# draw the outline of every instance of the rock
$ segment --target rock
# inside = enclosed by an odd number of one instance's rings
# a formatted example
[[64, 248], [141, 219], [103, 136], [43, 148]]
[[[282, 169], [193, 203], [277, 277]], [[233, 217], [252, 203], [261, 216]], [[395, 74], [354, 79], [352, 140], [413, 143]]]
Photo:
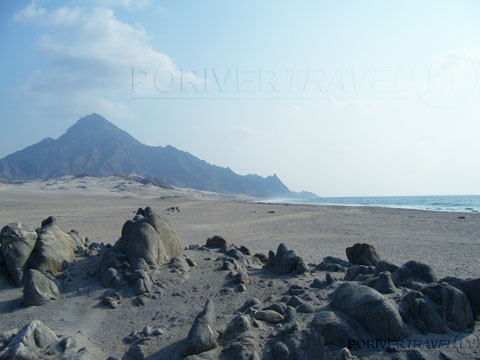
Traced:
[[142, 346], [138, 344], [130, 347], [126, 354], [127, 358], [131, 360], [141, 360], [145, 359], [146, 355]]
[[225, 343], [242, 336], [243, 333], [247, 331], [251, 328], [251, 324], [249, 319], [250, 318], [244, 315], [238, 315], [232, 319], [232, 320], [227, 326], [225, 330], [222, 335], [222, 342]]
[[71, 230], [68, 234], [74, 241], [77, 247], [78, 249], [78, 247], [82, 248], [85, 247], [85, 241], [80, 237], [79, 233], [75, 230]]
[[387, 294], [395, 292], [396, 288], [393, 282], [391, 273], [387, 271], [385, 272], [380, 273], [376, 276], [367, 280], [366, 280], [364, 284], [374, 289], [383, 294]]
[[274, 324], [279, 323], [284, 321], [284, 318], [285, 317], [273, 310], [263, 310], [255, 313], [254, 316], [255, 319], [265, 321]]
[[23, 278], [27, 268], [27, 263], [35, 246], [37, 239], [37, 233], [21, 223], [13, 223], [5, 226], [0, 233], [0, 249], [3, 255], [3, 260], [16, 285], [21, 286], [23, 282]]
[[258, 258], [261, 262], [266, 263], [268, 261], [268, 257], [265, 254], [261, 253], [255, 253], [254, 257]]
[[290, 355], [290, 351], [288, 347], [285, 343], [281, 342], [276, 342], [272, 347], [272, 354], [274, 359], [283, 360], [288, 360]]
[[418, 290], [420, 288], [424, 285], [429, 283], [438, 282], [439, 280], [438, 276], [434, 270], [429, 265], [416, 261], [409, 261], [396, 270], [392, 275], [393, 282], [397, 287], [402, 286]]
[[399, 267], [396, 265], [387, 261], [383, 260], [380, 260], [376, 265], [374, 274], [377, 275], [382, 272], [388, 271], [388, 272], [392, 273], [396, 271]]
[[338, 272], [345, 272], [345, 269], [351, 266], [352, 264], [342, 259], [330, 256], [326, 256], [323, 260], [317, 267], [317, 269], [321, 271]]
[[187, 264], [191, 267], [195, 267], [196, 265], [196, 264], [192, 259], [187, 257], [186, 260]]
[[407, 327], [404, 323], [395, 305], [382, 296], [379, 292], [366, 286], [354, 283], [348, 282], [343, 284], [334, 291], [330, 305], [355, 319], [364, 326], [372, 337], [379, 339], [401, 340], [409, 336], [409, 331]]
[[169, 267], [173, 269], [175, 269], [181, 272], [188, 272], [190, 269], [190, 267], [185, 257], [181, 256], [173, 256], [169, 264]]
[[283, 243], [279, 245], [276, 254], [269, 252], [269, 258], [267, 263], [264, 268], [268, 269], [279, 275], [285, 275], [294, 273], [297, 274], [301, 274], [307, 272], [308, 268], [301, 257], [297, 256], [293, 250], [288, 250], [287, 246]]
[[240, 246], [239, 250], [245, 255], [247, 256], [251, 256], [251, 252], [248, 248], [244, 246]]
[[122, 283], [122, 279], [117, 270], [113, 268], [110, 268], [102, 275], [101, 280], [101, 285], [107, 288], [112, 288], [117, 289], [121, 287]]
[[30, 262], [30, 268], [45, 272], [49, 271], [53, 274], [56, 274], [64, 270], [65, 262], [70, 263], [73, 261], [77, 247], [72, 237], [62, 231], [59, 227], [55, 225], [55, 221], [49, 221], [40, 228], [36, 230], [38, 237]]
[[304, 303], [298, 296], [293, 296], [287, 301], [286, 305], [289, 306], [296, 307]]
[[124, 225], [122, 231], [122, 236], [117, 247], [126, 254], [129, 261], [140, 258], [145, 260], [148, 265], [161, 265], [169, 262], [172, 257], [178, 256], [182, 255], [182, 247], [179, 238], [173, 229], [167, 221], [156, 214], [148, 207], [143, 210], [144, 217], [139, 214], [132, 220], [127, 221]]
[[151, 291], [153, 287], [153, 284], [150, 277], [147, 272], [146, 272], [142, 270], [135, 270], [132, 275], [130, 279], [133, 283], [134, 284], [133, 289], [135, 295], [141, 295], [147, 293]]
[[235, 248], [226, 252], [226, 255], [231, 257], [237, 260], [239, 260], [243, 258], [244, 256], [244, 254], [239, 250]]
[[237, 287], [237, 291], [240, 292], [245, 292], [247, 291], [247, 287], [243, 284], [238, 284]]
[[238, 311], [240, 312], [244, 312], [248, 309], [259, 305], [262, 303], [256, 298], [249, 298], [249, 299], [245, 301], [245, 302], [242, 306]]
[[43, 353], [49, 346], [56, 343], [60, 340], [50, 328], [46, 327], [40, 320], [33, 320], [21, 329], [16, 336], [11, 339], [6, 346], [0, 353], [0, 359], [11, 360], [9, 359], [30, 360], [44, 358]]
[[472, 323], [474, 319], [468, 298], [462, 291], [452, 286], [445, 283], [439, 284], [432, 283], [424, 287], [418, 292], [414, 292], [405, 297], [408, 308], [409, 315], [416, 321], [416, 325], [419, 330], [423, 332], [440, 333], [446, 333], [448, 328], [454, 331], [459, 332], [468, 328]]
[[216, 235], [211, 238], [208, 238], [205, 246], [211, 248], [219, 248], [227, 244], [227, 242], [223, 237]]
[[235, 274], [232, 280], [233, 283], [236, 284], [248, 284], [249, 281], [249, 277], [247, 273], [243, 271], [239, 271], [239, 272]]
[[275, 303], [263, 309], [264, 310], [273, 310], [277, 312], [283, 316], [286, 309], [287, 306], [284, 304], [280, 302], [279, 303]]
[[351, 268], [346, 269], [346, 271], [344, 279], [347, 281], [353, 281], [358, 279], [360, 275], [366, 275], [373, 274], [374, 272], [374, 267], [370, 266], [360, 265], [357, 265], [353, 266], [349, 267]]
[[329, 285], [333, 284], [336, 280], [331, 274], [332, 273], [327, 272], [325, 276], [325, 282], [328, 286]]
[[463, 280], [450, 277], [442, 280], [464, 292], [467, 296], [469, 300], [472, 311], [475, 318], [477, 318], [480, 314], [480, 278]]
[[350, 247], [346, 248], [346, 254], [349, 262], [356, 265], [375, 266], [382, 258], [373, 245], [368, 244], [364, 243], [357, 243]]
[[311, 288], [321, 288], [325, 287], [326, 284], [317, 278], [315, 278], [310, 285]]
[[306, 314], [313, 313], [315, 310], [312, 305], [311, 305], [308, 303], [303, 303], [296, 308], [296, 312], [299, 313], [304, 313]]
[[189, 332], [187, 339], [188, 348], [187, 350], [190, 355], [198, 354], [212, 349], [218, 347], [217, 339], [218, 335], [215, 329], [215, 314], [214, 303], [209, 299], [206, 303], [204, 309], [197, 315]]
[[23, 291], [24, 297], [24, 306], [37, 306], [42, 305], [49, 301], [54, 300], [59, 296], [59, 291], [57, 286], [54, 281], [50, 279], [46, 276], [40, 272], [36, 270], [31, 269], [26, 272], [24, 283], [24, 287]]
[[138, 259], [134, 259], [129, 262], [132, 270], [142, 270], [146, 272], [148, 272], [150, 271], [150, 267], [149, 266], [143, 258], [136, 258]]
[[333, 345], [341, 348], [351, 346], [350, 341], [366, 340], [362, 336], [362, 328], [356, 321], [351, 318], [340, 313], [335, 313], [331, 311], [322, 311], [317, 313], [309, 326], [315, 331], [315, 333], [323, 337], [325, 345]]

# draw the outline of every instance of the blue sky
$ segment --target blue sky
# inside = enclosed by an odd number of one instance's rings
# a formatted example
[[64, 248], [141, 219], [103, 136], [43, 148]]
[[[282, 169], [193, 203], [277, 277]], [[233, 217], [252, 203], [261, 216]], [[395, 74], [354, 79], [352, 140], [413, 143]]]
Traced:
[[324, 196], [480, 194], [480, 167], [476, 166], [480, 147], [480, 4], [476, 1], [213, 1], [96, 0], [76, 1], [6, 1], [0, 2], [0, 63], [2, 71], [0, 130], [0, 157], [48, 137], [58, 137], [80, 117], [95, 111], [148, 145], [173, 145], [217, 165], [228, 166], [240, 174], [256, 173], [265, 176], [275, 173], [293, 190], [309, 190]]

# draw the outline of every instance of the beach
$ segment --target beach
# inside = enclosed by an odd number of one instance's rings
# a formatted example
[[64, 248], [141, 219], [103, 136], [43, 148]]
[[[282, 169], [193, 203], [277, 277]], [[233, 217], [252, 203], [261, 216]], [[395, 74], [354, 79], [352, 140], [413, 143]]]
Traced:
[[[476, 258], [480, 253], [480, 214], [456, 213], [371, 207], [326, 206], [259, 203], [247, 198], [183, 189], [167, 190], [152, 186], [140, 185], [113, 178], [61, 179], [50, 183], [38, 181], [17, 185], [0, 185], [0, 218], [3, 225], [20, 221], [32, 229], [39, 227], [42, 220], [52, 215], [56, 217], [58, 226], [65, 231], [76, 230], [91, 241], [113, 245], [120, 237], [123, 224], [134, 216], [138, 208], [149, 206], [172, 225], [179, 237], [186, 257], [195, 265], [190, 270], [178, 274], [165, 266], [151, 273], [155, 289], [138, 304], [138, 297], [121, 297], [118, 308], [110, 309], [101, 302], [110, 292], [98, 283], [97, 265], [100, 257], [79, 257], [57, 281], [62, 284], [60, 297], [41, 306], [23, 307], [22, 289], [9, 285], [0, 292], [0, 332], [20, 328], [33, 319], [39, 319], [57, 334], [74, 337], [78, 347], [86, 349], [95, 359], [104, 359], [112, 355], [120, 357], [135, 347], [126, 340], [132, 334], [138, 334], [146, 326], [161, 329], [162, 335], [148, 339], [140, 344], [148, 359], [181, 359], [185, 358], [186, 338], [193, 321], [208, 299], [215, 301], [217, 328], [225, 328], [241, 306], [253, 296], [268, 305], [280, 300], [295, 286], [309, 289], [303, 298], [315, 309], [324, 310], [330, 300], [330, 292], [344, 281], [337, 281], [327, 289], [312, 289], [311, 284], [316, 279], [324, 280], [326, 273], [319, 271], [297, 276], [272, 276], [260, 269], [262, 264], [241, 266], [248, 270], [250, 279], [245, 290], [233, 291], [229, 275], [219, 270], [225, 257], [219, 251], [187, 249], [194, 245], [205, 245], [206, 239], [219, 234], [230, 243], [248, 248], [252, 254], [273, 252], [283, 242], [304, 260], [313, 271], [326, 255], [346, 259], [345, 248], [363, 241], [374, 246], [383, 259], [398, 265], [414, 259], [429, 264], [441, 277], [478, 278], [480, 266]], [[255, 332], [253, 349], [262, 349], [269, 337], [276, 336], [277, 326], [258, 325]], [[296, 319], [300, 330], [305, 329], [313, 314], [299, 312]], [[469, 359], [474, 353], [460, 354], [455, 350], [452, 358]], [[455, 334], [444, 334], [434, 337], [456, 342]], [[398, 299], [403, 290], [397, 290], [389, 299]], [[345, 274], [333, 272], [333, 277], [339, 279]], [[428, 340], [433, 338], [417, 334], [421, 339]], [[474, 348], [475, 357], [480, 350]]]

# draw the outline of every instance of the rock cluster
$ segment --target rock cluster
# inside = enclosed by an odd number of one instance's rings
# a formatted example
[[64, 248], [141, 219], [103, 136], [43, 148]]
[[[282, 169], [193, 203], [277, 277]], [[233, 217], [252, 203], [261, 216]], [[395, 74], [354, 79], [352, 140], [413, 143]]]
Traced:
[[3, 333], [0, 333], [0, 360], [6, 360], [17, 359], [21, 360], [52, 359], [65, 359], [63, 360], [73, 359], [92, 360], [95, 358], [89, 354], [85, 347], [79, 347], [79, 343], [75, 338], [67, 337], [61, 338], [39, 320], [33, 320], [20, 330], [14, 330]]
[[293, 250], [289, 250], [287, 246], [283, 242], [278, 246], [276, 254], [272, 251], [269, 252], [268, 263], [263, 267], [279, 275], [296, 274], [302, 274], [308, 272], [308, 268], [301, 257], [298, 256]]

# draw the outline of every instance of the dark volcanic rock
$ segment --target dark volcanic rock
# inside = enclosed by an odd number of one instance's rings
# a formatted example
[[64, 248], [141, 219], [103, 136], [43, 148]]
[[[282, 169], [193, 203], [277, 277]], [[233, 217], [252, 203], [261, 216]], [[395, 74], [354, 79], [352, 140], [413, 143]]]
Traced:
[[379, 273], [387, 271], [391, 273], [395, 272], [399, 267], [399, 266], [384, 260], [380, 260], [375, 267], [375, 275], [378, 275]]
[[396, 290], [396, 288], [392, 280], [392, 277], [390, 272], [386, 271], [386, 272], [379, 273], [378, 276], [374, 276], [374, 277], [366, 280], [364, 284], [378, 291], [383, 294], [387, 294], [392, 293]]
[[392, 275], [392, 280], [396, 286], [402, 286], [407, 287], [418, 290], [420, 288], [424, 285], [429, 283], [438, 282], [439, 280], [438, 276], [434, 270], [429, 265], [416, 261], [409, 261], [396, 270]]
[[216, 235], [211, 238], [208, 238], [206, 242], [206, 247], [215, 248], [219, 248], [227, 244], [227, 242], [223, 237]]
[[463, 280], [451, 277], [447, 277], [449, 278], [442, 279], [442, 282], [446, 282], [464, 292], [467, 296], [469, 300], [472, 311], [475, 318], [477, 318], [480, 314], [480, 278]]
[[3, 255], [3, 260], [16, 285], [21, 286], [24, 275], [27, 269], [27, 263], [35, 246], [37, 239], [37, 233], [21, 223], [14, 223], [7, 225], [1, 230], [0, 239], [1, 251]]
[[274, 272], [279, 275], [283, 275], [295, 273], [296, 274], [301, 274], [307, 272], [308, 268], [301, 257], [300, 257], [292, 250], [288, 250], [287, 246], [283, 243], [278, 246], [277, 253], [275, 254], [270, 250], [269, 256], [268, 263], [263, 267]]
[[351, 264], [370, 266], [375, 266], [382, 258], [373, 245], [368, 244], [364, 243], [357, 243], [350, 247], [346, 248], [346, 254], [349, 262], [353, 263]]
[[218, 334], [215, 329], [215, 314], [214, 303], [209, 299], [206, 303], [204, 309], [196, 317], [190, 330], [187, 338], [188, 348], [188, 352], [190, 355], [197, 354], [210, 350], [218, 346], [217, 340]]
[[409, 336], [409, 332], [407, 327], [404, 323], [395, 305], [382, 296], [379, 292], [366, 286], [354, 283], [348, 282], [343, 284], [334, 291], [330, 305], [355, 319], [367, 329], [371, 336], [380, 339], [389, 339], [394, 340], [403, 339]]

